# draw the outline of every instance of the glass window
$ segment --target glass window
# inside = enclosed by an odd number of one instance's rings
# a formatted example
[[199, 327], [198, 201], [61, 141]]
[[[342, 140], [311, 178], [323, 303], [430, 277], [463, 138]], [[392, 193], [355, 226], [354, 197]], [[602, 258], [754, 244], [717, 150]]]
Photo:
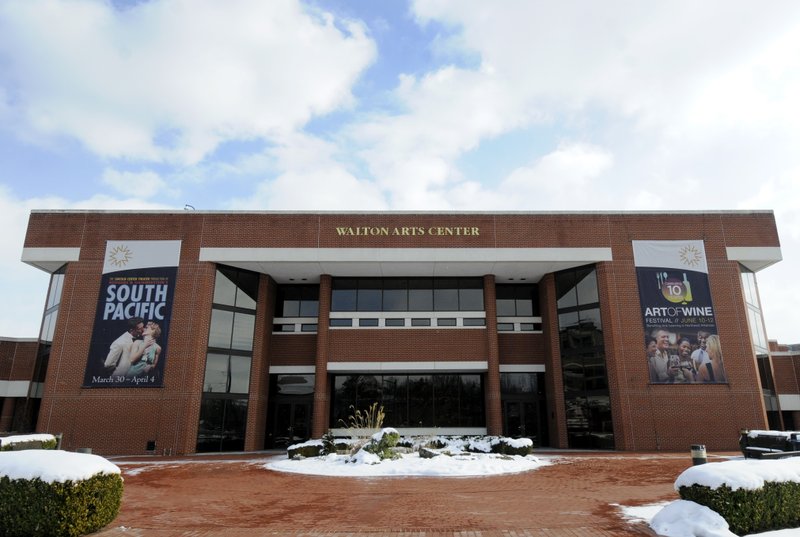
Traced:
[[300, 289], [296, 286], [280, 286], [278, 289], [277, 298], [276, 302], [278, 307], [276, 313], [276, 317], [295, 317], [299, 316], [300, 310]]
[[277, 288], [275, 315], [277, 317], [317, 317], [319, 305], [318, 299], [319, 287], [315, 285], [282, 285]]
[[379, 320], [376, 318], [361, 318], [363, 319], [359, 319], [359, 326], [362, 327], [378, 327], [379, 325]]
[[484, 395], [481, 380], [481, 376], [477, 374], [471, 375], [461, 375], [460, 406], [460, 418], [459, 422], [461, 426], [470, 427], [481, 427], [485, 426]]
[[212, 309], [211, 323], [209, 335], [209, 347], [224, 348], [226, 349], [231, 348], [231, 340], [232, 334], [234, 313], [226, 310]]
[[352, 327], [352, 319], [335, 318], [331, 318], [329, 322], [331, 327]]
[[356, 402], [355, 407], [363, 412], [368, 409], [374, 403], [380, 403], [381, 399], [381, 380], [380, 376], [372, 375], [359, 375], [357, 383]]
[[231, 348], [239, 350], [252, 350], [255, 321], [255, 316], [251, 314], [241, 313], [235, 313], [233, 320], [233, 335]]
[[497, 330], [500, 331], [513, 331], [514, 329], [514, 324], [512, 323], [498, 323], [497, 326]]
[[331, 302], [331, 311], [356, 311], [358, 282], [356, 279], [342, 278], [337, 278], [333, 280]]
[[408, 280], [404, 279], [384, 279], [383, 302], [383, 311], [408, 311]]
[[209, 353], [207, 356], [204, 384], [204, 391], [208, 392], [223, 393], [227, 392], [228, 384], [228, 355], [224, 354]]
[[406, 375], [384, 375], [382, 378], [382, 403], [384, 407], [385, 418], [383, 422], [393, 424], [398, 427], [408, 427], [408, 414], [407, 403], [408, 403]]
[[408, 311], [433, 311], [433, 282], [431, 279], [419, 278], [409, 279], [409, 293], [408, 297], [409, 303]]
[[434, 279], [434, 311], [458, 311], [459, 308], [458, 301], [459, 292], [457, 280], [443, 279]]
[[256, 306], [258, 290], [259, 274], [252, 272], [239, 270], [237, 276], [237, 287], [238, 287], [235, 306], [237, 307], [256, 310]]
[[599, 308], [580, 309], [579, 316], [581, 325], [585, 328], [592, 328], [596, 330], [602, 330], [602, 324], [600, 310]]
[[252, 359], [248, 356], [242, 356], [232, 355], [230, 358], [230, 386], [228, 391], [231, 393], [240, 393], [244, 394], [249, 393], [250, 369]]
[[455, 318], [439, 318], [437, 321], [437, 326], [442, 327], [453, 327], [457, 325], [457, 322]]
[[305, 324], [301, 324], [301, 332], [317, 332], [318, 325], [315, 323], [303, 323]]
[[216, 275], [213, 302], [216, 304], [234, 306], [236, 301], [236, 271], [225, 267], [218, 267]]
[[566, 328], [577, 326], [579, 321], [578, 312], [574, 310], [574, 312], [563, 313], [559, 313], [559, 326], [562, 330]]
[[303, 286], [301, 290], [300, 317], [318, 317], [319, 313], [319, 286], [313, 285], [315, 286]]
[[497, 302], [497, 316], [539, 316], [538, 299], [538, 286], [527, 284], [501, 284], [496, 286]]
[[537, 393], [536, 384], [536, 373], [500, 373], [501, 389], [501, 393], [505, 395], [533, 393]]
[[287, 374], [283, 375], [277, 375], [277, 393], [284, 395], [310, 395], [314, 393], [315, 375], [311, 374]]
[[576, 285], [578, 305], [584, 305], [596, 303], [599, 301], [599, 297], [597, 287], [596, 272], [593, 267], [588, 267], [576, 270], [577, 287]]
[[224, 451], [243, 451], [247, 418], [248, 399], [230, 399], [225, 401], [224, 431], [222, 437], [220, 450]]
[[385, 319], [385, 326], [388, 327], [404, 327], [405, 325], [405, 319], [399, 318], [389, 318]]
[[463, 321], [463, 326], [485, 326], [485, 318], [464, 318]]
[[422, 327], [431, 326], [431, 319], [427, 318], [412, 318], [411, 321], [411, 326], [414, 327]]
[[225, 399], [204, 399], [201, 404], [197, 444], [197, 451], [201, 452], [220, 451], [224, 431]]
[[350, 405], [355, 406], [358, 375], [349, 375], [347, 376], [334, 376], [334, 396], [332, 406], [332, 425], [335, 427], [348, 427], [347, 417], [352, 413]]
[[483, 280], [479, 278], [473, 278], [463, 279], [459, 279], [459, 311], [484, 311]]
[[569, 270], [564, 272], [556, 274], [557, 309], [562, 309], [577, 306], [577, 292], [575, 288], [575, 276], [574, 271]]
[[42, 327], [42, 331], [40, 337], [43, 342], [53, 342], [54, 333], [58, 316], [58, 309], [56, 309], [52, 312], [45, 316]]
[[435, 424], [441, 424], [445, 423], [458, 424], [460, 421], [459, 399], [460, 397], [460, 376], [453, 374], [432, 375], [433, 384], [435, 412]]
[[382, 307], [382, 285], [380, 280], [372, 279], [360, 279], [357, 297], [357, 311], [380, 311]]
[[516, 316], [516, 301], [513, 299], [502, 299], [498, 298], [496, 304], [498, 317], [511, 317]]
[[47, 301], [46, 310], [60, 303], [61, 295], [63, 286], [64, 276], [63, 272], [61, 273], [54, 273], [51, 277], [50, 287]]
[[520, 326], [520, 331], [533, 331], [535, 330], [534, 323], [521, 323]]
[[410, 375], [408, 378], [408, 393], [409, 427], [427, 427], [434, 426], [433, 413], [433, 383], [430, 375]]

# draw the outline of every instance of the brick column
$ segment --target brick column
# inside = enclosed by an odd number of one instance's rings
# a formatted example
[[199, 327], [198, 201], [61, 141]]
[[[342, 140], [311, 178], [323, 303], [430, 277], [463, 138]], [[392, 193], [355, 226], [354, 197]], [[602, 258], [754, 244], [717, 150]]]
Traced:
[[315, 363], [315, 377], [314, 400], [312, 420], [312, 438], [320, 438], [328, 430], [329, 402], [327, 369], [329, 338], [329, 325], [331, 301], [331, 290], [332, 280], [330, 275], [321, 275], [319, 290], [319, 310], [317, 332], [317, 341]]
[[245, 440], [245, 451], [264, 450], [266, 429], [269, 379], [269, 345], [273, 325], [275, 285], [269, 276], [261, 273], [259, 284], [250, 382], [247, 421]]
[[486, 402], [486, 416], [487, 434], [492, 435], [502, 435], [502, 415], [499, 360], [499, 347], [497, 327], [496, 296], [495, 279], [494, 275], [484, 275], [484, 306], [486, 317], [487, 357], [488, 365], [485, 390]]
[[545, 385], [548, 415], [548, 427], [551, 447], [562, 448], [568, 447], [568, 439], [566, 425], [566, 410], [564, 398], [564, 390], [557, 310], [557, 301], [554, 275], [551, 273], [544, 276], [539, 282], [540, 306], [544, 336], [545, 352]]

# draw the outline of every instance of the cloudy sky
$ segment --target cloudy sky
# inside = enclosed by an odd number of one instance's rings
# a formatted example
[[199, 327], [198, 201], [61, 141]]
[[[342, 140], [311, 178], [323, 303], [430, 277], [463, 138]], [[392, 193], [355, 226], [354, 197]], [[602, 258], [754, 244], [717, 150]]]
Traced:
[[787, 343], [800, 342], [795, 304], [800, 303], [800, 24], [800, 2], [775, 0], [763, 5], [744, 0], [603, 1], [463, 0], [225, 0], [1, 0], [0, 5], [0, 247], [0, 336], [36, 337], [48, 276], [19, 262], [30, 209], [124, 209], [275, 210], [774, 210], [780, 232], [784, 261], [758, 274], [769, 337]]

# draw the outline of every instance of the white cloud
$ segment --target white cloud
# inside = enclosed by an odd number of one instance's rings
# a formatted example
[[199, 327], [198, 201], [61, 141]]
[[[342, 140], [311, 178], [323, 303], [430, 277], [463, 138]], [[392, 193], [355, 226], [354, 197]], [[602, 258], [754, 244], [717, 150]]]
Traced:
[[[731, 208], [756, 181], [777, 172], [788, 162], [798, 162], [798, 76], [800, 66], [800, 4], [783, 2], [780, 9], [765, 10], [750, 4], [681, 1], [655, 6], [616, 1], [600, 4], [508, 1], [502, 7], [477, 0], [416, 0], [411, 9], [422, 24], [434, 20], [451, 26], [452, 32], [435, 44], [478, 58], [476, 67], [447, 66], [418, 76], [404, 75], [393, 95], [402, 112], [373, 114], [349, 126], [346, 140], [356, 146], [372, 177], [389, 196], [393, 208], [452, 208], [489, 202], [507, 207], [550, 208], [676, 209]], [[539, 194], [524, 201], [510, 190], [488, 193], [462, 174], [457, 159], [494, 137], [536, 124], [556, 126], [573, 132], [569, 137], [614, 155], [614, 172], [587, 186], [583, 203], [547, 188], [543, 177]], [[497, 177], [493, 183], [511, 185], [530, 170], [523, 168], [504, 181]], [[560, 148], [550, 146], [537, 155], [544, 167], [547, 154], [558, 154]], [[482, 197], [470, 200], [468, 192]]]
[[115, 12], [110, 3], [91, 0], [34, 2], [10, 0], [0, 5], [0, 51], [5, 65], [2, 79], [14, 105], [24, 111], [28, 125], [41, 133], [75, 137], [98, 155], [196, 164], [222, 141], [268, 137], [298, 128], [313, 117], [352, 104], [351, 85], [375, 57], [375, 47], [359, 23], [335, 20], [293, 0], [262, 2], [255, 0], [233, 0], [222, 3], [209, 0], [156, 0]]
[[257, 188], [255, 193], [247, 199], [234, 199], [228, 204], [231, 209], [263, 210], [290, 207], [296, 210], [332, 210], [347, 207], [365, 210], [380, 210], [388, 208], [383, 195], [373, 182], [359, 179], [337, 159], [337, 145], [311, 136], [292, 134], [282, 138], [279, 143], [260, 156], [251, 158], [243, 165], [245, 169], [271, 169], [283, 170], [273, 179], [263, 181]]
[[545, 197], [557, 202], [559, 206], [564, 206], [571, 202], [581, 205], [586, 201], [583, 197], [601, 189], [592, 182], [613, 166], [613, 156], [603, 149], [583, 144], [564, 144], [555, 151], [539, 159], [533, 166], [515, 169], [501, 184], [500, 191], [511, 199], [517, 198], [528, 199], [532, 197]]
[[121, 171], [110, 168], [106, 168], [103, 173], [103, 182], [111, 186], [121, 194], [129, 196], [138, 199], [143, 199], [171, 197], [177, 193], [177, 190], [170, 188], [164, 180], [156, 173], [152, 171], [135, 172]]

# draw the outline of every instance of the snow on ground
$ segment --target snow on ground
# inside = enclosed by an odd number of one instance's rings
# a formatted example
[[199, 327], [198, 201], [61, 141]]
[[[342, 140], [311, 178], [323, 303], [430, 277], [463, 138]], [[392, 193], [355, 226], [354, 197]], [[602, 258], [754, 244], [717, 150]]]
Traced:
[[440, 455], [431, 459], [423, 459], [416, 453], [402, 455], [401, 459], [380, 461], [373, 455], [368, 454], [357, 457], [352, 463], [350, 456], [332, 454], [325, 457], [317, 457], [298, 460], [288, 458], [267, 463], [265, 467], [271, 470], [298, 473], [332, 476], [374, 477], [379, 476], [432, 476], [449, 477], [480, 476], [523, 472], [535, 469], [551, 463], [543, 458], [530, 455], [524, 457], [507, 455], [466, 453], [452, 456]]
[[[525, 456], [493, 454], [491, 448], [501, 440], [497, 437], [452, 438], [438, 436], [427, 439], [426, 443], [444, 444], [442, 448], [428, 450], [439, 454], [432, 458], [422, 458], [416, 449], [393, 460], [381, 460], [375, 455], [360, 449], [355, 455], [333, 454], [322, 457], [283, 459], [270, 462], [264, 466], [270, 470], [297, 473], [332, 476], [370, 477], [383, 476], [481, 476], [525, 472], [550, 463], [546, 460], [532, 455]], [[503, 438], [503, 442], [514, 447], [531, 447], [531, 440]], [[393, 429], [387, 428], [372, 436], [377, 443], [386, 432], [397, 432]], [[297, 447], [314, 444], [321, 445], [321, 441], [313, 440], [293, 447]]]

